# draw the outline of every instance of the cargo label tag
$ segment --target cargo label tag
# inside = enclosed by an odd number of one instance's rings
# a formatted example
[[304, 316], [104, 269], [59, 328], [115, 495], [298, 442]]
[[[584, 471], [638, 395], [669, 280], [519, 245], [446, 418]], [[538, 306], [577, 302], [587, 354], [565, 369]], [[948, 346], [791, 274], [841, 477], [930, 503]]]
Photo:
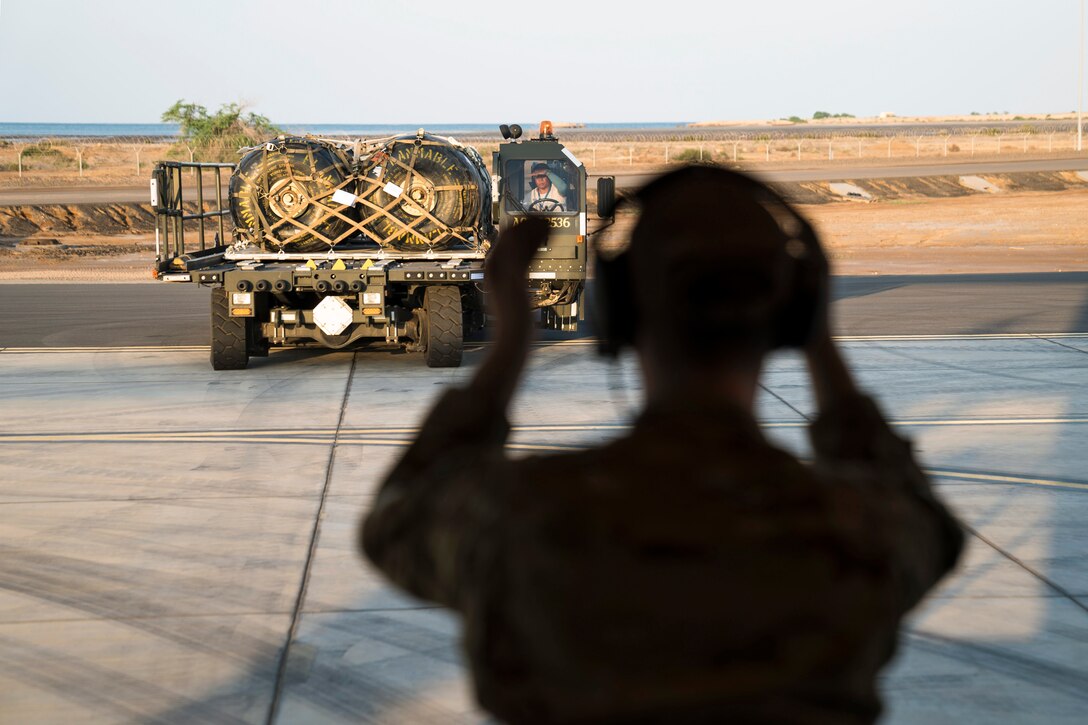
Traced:
[[331, 200], [335, 203], [347, 206], [352, 206], [356, 203], [357, 197], [353, 194], [342, 189], [339, 189], [332, 194]]

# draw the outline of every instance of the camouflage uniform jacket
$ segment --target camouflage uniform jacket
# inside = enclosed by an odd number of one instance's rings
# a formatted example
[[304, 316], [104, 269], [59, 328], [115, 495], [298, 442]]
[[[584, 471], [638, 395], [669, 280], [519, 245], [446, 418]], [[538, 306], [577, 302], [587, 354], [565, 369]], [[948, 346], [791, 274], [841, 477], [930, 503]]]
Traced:
[[512, 460], [503, 455], [508, 426], [502, 416], [482, 409], [464, 390], [453, 390], [440, 400], [408, 452], [387, 478], [361, 531], [364, 553], [395, 582], [415, 595], [457, 610], [463, 617], [464, 646], [480, 704], [499, 718], [514, 723], [592, 722], [683, 723], [869, 723], [881, 713], [875, 675], [894, 653], [900, 620], [955, 563], [962, 545], [961, 528], [937, 499], [912, 456], [910, 445], [890, 431], [871, 399], [859, 395], [826, 412], [809, 428], [816, 460], [807, 465], [768, 443], [750, 414], [726, 407], [649, 408], [627, 436], [593, 450]]

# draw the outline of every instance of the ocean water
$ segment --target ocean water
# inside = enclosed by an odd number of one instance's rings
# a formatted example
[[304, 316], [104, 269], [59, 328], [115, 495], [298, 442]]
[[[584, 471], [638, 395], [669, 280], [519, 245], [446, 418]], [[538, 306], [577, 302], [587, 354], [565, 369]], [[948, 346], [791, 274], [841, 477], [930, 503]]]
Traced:
[[[177, 124], [158, 123], [144, 124], [17, 123], [0, 123], [0, 138], [87, 137], [169, 137], [178, 135], [179, 128]], [[497, 134], [498, 123], [428, 124], [371, 124], [283, 123], [278, 125], [288, 133], [299, 134], [309, 133], [316, 135], [372, 137], [411, 133], [421, 127], [440, 135]], [[640, 130], [683, 128], [687, 122], [638, 122], [588, 123], [583, 127], [585, 131]], [[537, 122], [520, 124], [528, 131], [537, 129]], [[568, 129], [556, 129], [561, 133]]]
[[90, 124], [68, 123], [8, 123], [0, 122], [0, 138], [25, 137], [33, 138], [50, 137], [100, 137], [123, 136], [176, 136], [179, 129], [178, 125], [158, 123], [146, 124]]

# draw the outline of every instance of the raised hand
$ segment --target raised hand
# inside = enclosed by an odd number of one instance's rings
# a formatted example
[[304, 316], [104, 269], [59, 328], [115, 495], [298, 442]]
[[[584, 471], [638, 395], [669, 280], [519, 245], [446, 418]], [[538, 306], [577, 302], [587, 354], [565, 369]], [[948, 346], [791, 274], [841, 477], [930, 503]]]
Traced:
[[468, 387], [488, 407], [496, 412], [505, 410], [515, 389], [527, 356], [532, 332], [531, 311], [528, 292], [528, 270], [532, 259], [538, 249], [547, 243], [549, 227], [545, 219], [530, 217], [502, 233], [489, 254], [485, 267], [485, 289], [487, 296], [488, 313], [496, 319], [495, 339], [486, 357]]
[[546, 245], [549, 231], [548, 223], [540, 217], [527, 217], [524, 221], [505, 230], [492, 248], [485, 265], [485, 288], [490, 315], [497, 319], [497, 336], [496, 345], [501, 346], [514, 340], [527, 340], [531, 331], [527, 282], [529, 265], [537, 250]]

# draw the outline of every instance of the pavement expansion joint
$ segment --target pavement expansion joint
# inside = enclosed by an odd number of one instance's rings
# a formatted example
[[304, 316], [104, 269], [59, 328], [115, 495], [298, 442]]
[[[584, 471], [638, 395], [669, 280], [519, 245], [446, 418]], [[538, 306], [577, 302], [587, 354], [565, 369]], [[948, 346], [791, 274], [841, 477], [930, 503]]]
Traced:
[[352, 361], [346, 379], [335, 431], [329, 452], [324, 481], [318, 507], [303, 568], [302, 576], [287, 635], [278, 664], [267, 720], [268, 725], [275, 723], [285, 684], [292, 643], [296, 640], [318, 546], [321, 528], [321, 523], [324, 518], [327, 499], [333, 476], [333, 471], [338, 443], [337, 439], [346, 414], [358, 358], [357, 354], [352, 354]]
[[[1053, 591], [1072, 602], [1077, 607], [1088, 613], [1088, 604], [1084, 603], [1075, 595], [1010, 552], [1002, 548], [992, 540], [967, 523], [960, 522], [964, 529], [976, 538], [1034, 577]], [[1084, 487], [1088, 490], [1088, 484]]]
[[801, 410], [792, 404], [765, 384], [760, 381], [759, 387], [768, 394], [774, 398], [779, 402], [788, 408], [806, 422], [797, 425], [802, 426], [807, 426], [811, 421], [810, 417]]
[[1056, 339], [1052, 339], [1057, 336], [1040, 336], [1037, 338], [1074, 352], [1084, 354], [1088, 354], [1088, 350], [1086, 350], [1062, 343]]
[[375, 607], [371, 608], [365, 607], [355, 608], [351, 607], [345, 608], [304, 608], [303, 612], [307, 614], [345, 614], [366, 613], [370, 614], [377, 613], [395, 613], [425, 611], [449, 611], [446, 607], [435, 605], [422, 605], [418, 606], [386, 607]]

